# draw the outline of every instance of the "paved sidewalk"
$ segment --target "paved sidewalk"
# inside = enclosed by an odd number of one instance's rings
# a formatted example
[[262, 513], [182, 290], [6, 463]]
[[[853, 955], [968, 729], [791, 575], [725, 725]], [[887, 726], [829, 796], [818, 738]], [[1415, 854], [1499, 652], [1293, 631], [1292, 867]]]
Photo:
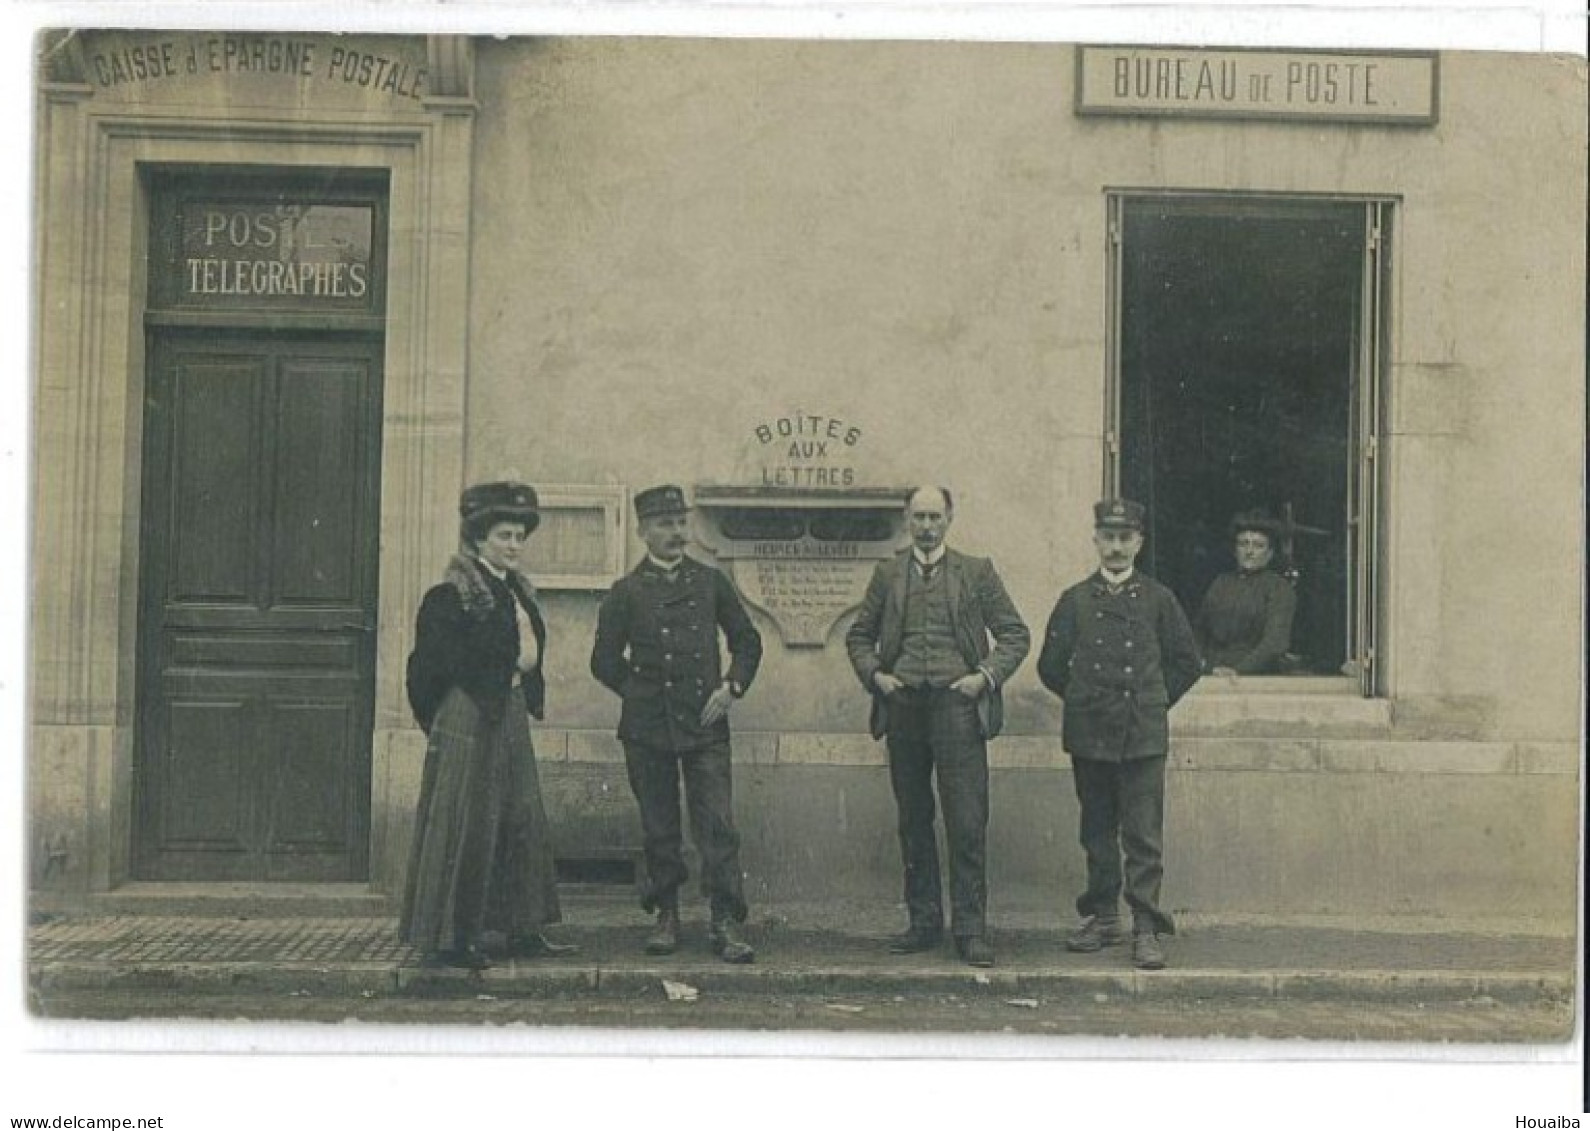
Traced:
[[581, 946], [580, 954], [563, 960], [504, 961], [482, 973], [420, 969], [416, 953], [396, 941], [394, 919], [385, 916], [183, 915], [129, 914], [46, 918], [28, 931], [29, 986], [37, 1002], [56, 992], [157, 990], [182, 993], [299, 992], [332, 997], [443, 995], [488, 991], [494, 995], [538, 997], [663, 995], [665, 979], [719, 995], [958, 992], [1098, 1000], [1098, 995], [1141, 998], [1385, 1002], [1567, 1002], [1573, 999], [1576, 943], [1570, 937], [1437, 929], [1355, 929], [1290, 923], [1191, 921], [1167, 945], [1170, 968], [1152, 973], [1133, 970], [1126, 947], [1080, 956], [1064, 950], [1062, 924], [1014, 915], [993, 933], [999, 965], [976, 971], [957, 961], [948, 945], [938, 953], [904, 957], [887, 955], [881, 940], [898, 926], [890, 908], [787, 907], [755, 915], [746, 932], [760, 953], [756, 965], [735, 967], [716, 962], [706, 950], [705, 922], [688, 914], [680, 953], [670, 958], [646, 957], [640, 947], [650, 923], [639, 911], [609, 898], [566, 901], [566, 923], [548, 933]]

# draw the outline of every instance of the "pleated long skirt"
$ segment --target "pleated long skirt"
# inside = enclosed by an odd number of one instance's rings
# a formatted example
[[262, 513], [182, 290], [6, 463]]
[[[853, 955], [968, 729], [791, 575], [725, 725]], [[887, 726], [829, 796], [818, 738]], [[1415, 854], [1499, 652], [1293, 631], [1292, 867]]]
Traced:
[[533, 931], [562, 919], [555, 883], [554, 860], [527, 716], [516, 694], [511, 694], [501, 721], [488, 720], [468, 695], [456, 688], [448, 693], [431, 729], [424, 767], [400, 925], [401, 940], [427, 953], [479, 942], [485, 931]]

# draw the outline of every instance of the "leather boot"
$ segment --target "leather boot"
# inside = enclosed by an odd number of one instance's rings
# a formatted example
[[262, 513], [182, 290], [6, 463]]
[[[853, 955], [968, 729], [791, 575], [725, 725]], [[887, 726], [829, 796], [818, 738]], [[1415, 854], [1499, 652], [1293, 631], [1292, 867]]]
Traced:
[[678, 947], [679, 917], [677, 909], [664, 908], [658, 912], [656, 924], [651, 934], [647, 937], [644, 947], [646, 955], [661, 956], [674, 954]]
[[730, 919], [713, 920], [710, 929], [710, 939], [712, 952], [725, 963], [744, 964], [753, 962], [755, 958], [755, 950], [739, 936], [737, 928]]
[[1137, 968], [1147, 970], [1162, 970], [1166, 964], [1166, 958], [1157, 936], [1153, 931], [1136, 933], [1133, 938], [1132, 951], [1133, 963]]
[[1077, 953], [1094, 953], [1106, 947], [1121, 945], [1127, 941], [1127, 935], [1119, 917], [1090, 916], [1068, 935], [1065, 945], [1068, 950]]

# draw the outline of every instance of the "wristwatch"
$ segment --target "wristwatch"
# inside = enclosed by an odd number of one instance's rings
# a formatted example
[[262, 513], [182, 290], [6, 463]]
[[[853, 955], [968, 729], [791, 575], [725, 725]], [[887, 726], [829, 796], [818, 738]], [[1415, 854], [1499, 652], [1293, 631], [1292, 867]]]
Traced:
[[732, 680], [726, 680], [724, 686], [729, 690], [731, 695], [734, 699], [738, 699], [742, 698], [745, 692], [744, 688], [738, 681]]

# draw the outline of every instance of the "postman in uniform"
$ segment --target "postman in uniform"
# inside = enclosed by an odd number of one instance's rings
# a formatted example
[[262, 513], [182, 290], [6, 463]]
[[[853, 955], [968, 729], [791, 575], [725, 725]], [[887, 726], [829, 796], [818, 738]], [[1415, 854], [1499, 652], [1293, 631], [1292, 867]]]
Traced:
[[1132, 916], [1134, 962], [1147, 970], [1165, 965], [1157, 936], [1175, 933], [1172, 919], [1158, 906], [1162, 876], [1164, 787], [1170, 709], [1198, 680], [1201, 666], [1191, 625], [1171, 590], [1134, 568], [1142, 542], [1144, 508], [1127, 499], [1101, 501], [1095, 508], [1095, 543], [1100, 559], [1099, 571], [1063, 592], [1050, 617], [1037, 668], [1041, 682], [1064, 700], [1062, 745], [1073, 761], [1074, 779], [1081, 810], [1080, 838], [1087, 858], [1088, 886], [1076, 903], [1084, 922], [1068, 939], [1069, 949], [1086, 952], [1126, 941], [1118, 905], [1123, 892]]
[[[666, 485], [638, 493], [634, 503], [648, 554], [632, 572], [619, 580], [602, 602], [591, 660], [592, 675], [622, 698], [618, 735], [624, 747], [629, 780], [641, 812], [647, 875], [641, 903], [659, 916], [656, 929], [645, 945], [649, 954], [672, 954], [678, 942], [678, 890], [688, 876], [682, 852], [681, 780], [694, 843], [701, 858], [703, 886], [711, 906], [711, 946], [724, 961], [750, 962], [755, 954], [733, 929], [747, 916], [738, 855], [739, 838], [733, 821], [729, 711], [754, 680], [762, 653], [761, 636], [725, 575], [687, 555], [689, 509], [679, 487]], [[725, 669], [720, 651], [720, 632], [729, 654]]]

